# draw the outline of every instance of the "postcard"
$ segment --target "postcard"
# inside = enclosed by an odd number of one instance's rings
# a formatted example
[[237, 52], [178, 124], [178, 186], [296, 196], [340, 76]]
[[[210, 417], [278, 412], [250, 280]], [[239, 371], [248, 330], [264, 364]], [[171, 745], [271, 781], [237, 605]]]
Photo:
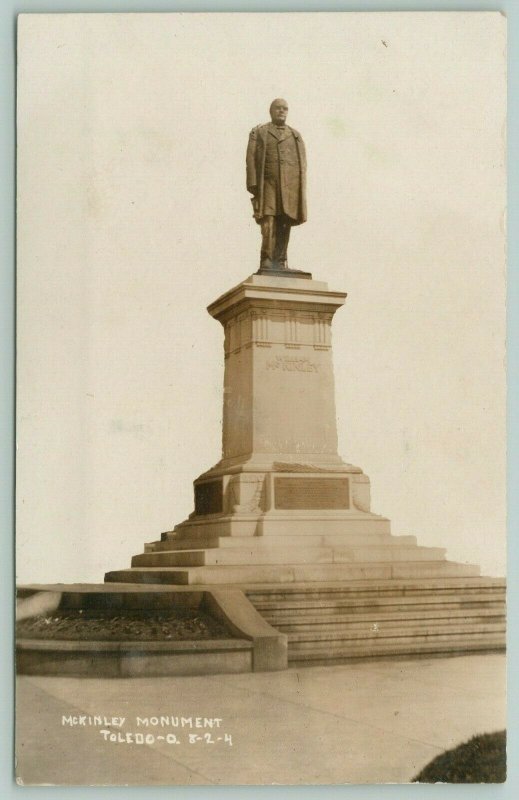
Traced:
[[129, 786], [473, 783], [505, 781], [506, 397], [505, 349], [506, 245], [506, 18], [498, 12], [336, 13], [117, 13], [23, 14], [18, 18], [17, 111], [17, 611], [16, 775], [20, 785]]

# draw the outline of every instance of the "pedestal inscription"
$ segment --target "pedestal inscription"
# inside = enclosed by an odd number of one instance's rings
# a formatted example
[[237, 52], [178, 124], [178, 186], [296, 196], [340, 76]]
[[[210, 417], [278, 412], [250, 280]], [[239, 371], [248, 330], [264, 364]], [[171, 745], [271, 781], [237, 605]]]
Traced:
[[277, 355], [274, 359], [266, 362], [266, 370], [277, 370], [293, 372], [318, 372], [318, 364], [305, 357], [297, 357], [281, 356]]
[[349, 482], [347, 478], [308, 478], [276, 477], [274, 481], [275, 507], [281, 510], [309, 510], [332, 509], [349, 509]]

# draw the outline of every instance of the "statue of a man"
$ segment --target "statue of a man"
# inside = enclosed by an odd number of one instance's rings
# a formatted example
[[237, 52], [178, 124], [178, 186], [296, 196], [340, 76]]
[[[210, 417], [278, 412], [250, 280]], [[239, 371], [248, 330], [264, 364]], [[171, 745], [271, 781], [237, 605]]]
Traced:
[[291, 227], [306, 222], [306, 157], [304, 144], [300, 134], [286, 124], [288, 105], [285, 100], [278, 98], [273, 101], [270, 107], [271, 123], [256, 126], [250, 133], [246, 157], [247, 175], [247, 190], [253, 194], [252, 201], [256, 221], [261, 227], [262, 244], [261, 249], [260, 270], [287, 270], [287, 249]]

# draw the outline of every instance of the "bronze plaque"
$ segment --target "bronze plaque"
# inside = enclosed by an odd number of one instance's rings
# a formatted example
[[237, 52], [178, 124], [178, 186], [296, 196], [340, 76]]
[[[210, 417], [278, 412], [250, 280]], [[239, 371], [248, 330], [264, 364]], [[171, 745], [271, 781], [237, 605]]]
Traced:
[[223, 483], [221, 479], [209, 482], [195, 485], [195, 511], [196, 515], [203, 515], [217, 513], [221, 513], [223, 509]]
[[289, 510], [349, 509], [349, 482], [347, 478], [276, 477], [274, 481], [275, 487], [275, 508]]

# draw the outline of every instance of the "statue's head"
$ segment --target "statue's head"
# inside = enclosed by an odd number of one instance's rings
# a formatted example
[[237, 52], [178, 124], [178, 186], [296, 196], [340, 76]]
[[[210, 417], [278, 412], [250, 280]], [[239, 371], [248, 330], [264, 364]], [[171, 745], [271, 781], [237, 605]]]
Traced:
[[282, 125], [285, 123], [288, 112], [288, 105], [287, 101], [281, 98], [276, 98], [278, 99], [273, 100], [270, 106], [270, 114], [272, 122], [277, 125]]

